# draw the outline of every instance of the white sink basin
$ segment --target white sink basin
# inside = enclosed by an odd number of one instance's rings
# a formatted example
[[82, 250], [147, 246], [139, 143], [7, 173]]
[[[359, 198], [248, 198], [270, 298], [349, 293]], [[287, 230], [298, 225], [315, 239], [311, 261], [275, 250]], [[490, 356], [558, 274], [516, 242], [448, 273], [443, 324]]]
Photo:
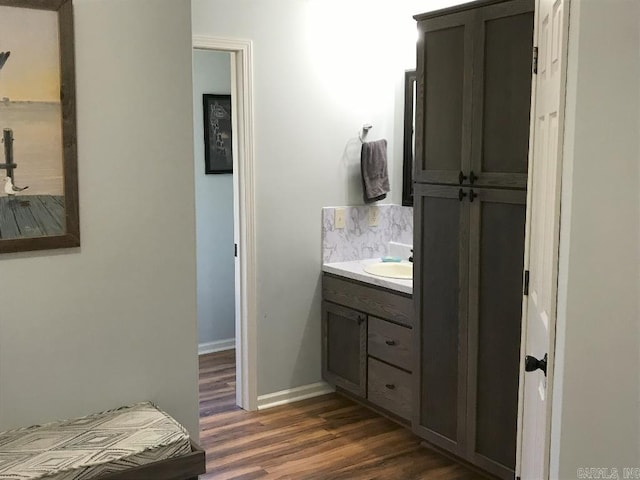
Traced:
[[381, 262], [368, 264], [363, 266], [364, 271], [373, 275], [384, 277], [400, 279], [412, 279], [413, 273], [413, 264], [410, 262]]

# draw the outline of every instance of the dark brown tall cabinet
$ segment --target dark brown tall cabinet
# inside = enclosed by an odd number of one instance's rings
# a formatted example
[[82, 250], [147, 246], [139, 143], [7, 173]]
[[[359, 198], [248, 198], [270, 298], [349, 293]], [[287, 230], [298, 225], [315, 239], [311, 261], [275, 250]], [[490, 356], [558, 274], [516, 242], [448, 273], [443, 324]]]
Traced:
[[412, 428], [422, 438], [501, 478], [514, 478], [516, 455], [516, 436], [528, 149], [533, 44], [534, 0], [513, 0], [478, 2], [415, 17], [419, 27], [416, 117], [416, 156], [414, 168], [414, 295], [418, 316], [415, 339], [416, 356]]

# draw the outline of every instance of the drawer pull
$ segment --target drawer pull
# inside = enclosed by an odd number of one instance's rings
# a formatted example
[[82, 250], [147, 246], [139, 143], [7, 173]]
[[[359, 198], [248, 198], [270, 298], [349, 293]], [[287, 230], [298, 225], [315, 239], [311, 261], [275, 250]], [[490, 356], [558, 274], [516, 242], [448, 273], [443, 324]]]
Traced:
[[394, 390], [395, 389], [395, 385], [393, 384], [386, 384], [385, 387], [390, 390]]
[[395, 340], [386, 340], [385, 342], [388, 346], [392, 346], [396, 345], [396, 344]]

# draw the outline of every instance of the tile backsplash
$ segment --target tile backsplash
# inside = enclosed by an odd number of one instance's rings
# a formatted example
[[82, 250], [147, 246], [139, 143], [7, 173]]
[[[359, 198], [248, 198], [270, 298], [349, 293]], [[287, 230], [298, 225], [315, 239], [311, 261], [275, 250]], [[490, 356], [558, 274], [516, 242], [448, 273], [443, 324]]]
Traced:
[[[389, 242], [395, 242], [412, 245], [413, 241], [413, 208], [396, 205], [377, 205], [373, 206], [328, 207], [322, 208], [322, 253], [323, 263], [350, 261], [384, 256], [389, 254]], [[334, 223], [335, 217], [335, 211], [339, 208], [344, 209], [345, 217], [345, 228], [336, 228]], [[369, 226], [369, 215], [372, 208], [378, 209], [378, 226]]]

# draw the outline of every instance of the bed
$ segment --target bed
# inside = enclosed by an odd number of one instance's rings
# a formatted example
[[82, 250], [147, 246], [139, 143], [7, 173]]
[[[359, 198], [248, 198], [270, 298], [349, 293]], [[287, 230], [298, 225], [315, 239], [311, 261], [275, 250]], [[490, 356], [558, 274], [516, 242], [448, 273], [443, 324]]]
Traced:
[[150, 402], [144, 402], [83, 417], [8, 431], [0, 433], [0, 480], [142, 480], [190, 480], [205, 472], [205, 452], [190, 439], [188, 432], [177, 421]]

